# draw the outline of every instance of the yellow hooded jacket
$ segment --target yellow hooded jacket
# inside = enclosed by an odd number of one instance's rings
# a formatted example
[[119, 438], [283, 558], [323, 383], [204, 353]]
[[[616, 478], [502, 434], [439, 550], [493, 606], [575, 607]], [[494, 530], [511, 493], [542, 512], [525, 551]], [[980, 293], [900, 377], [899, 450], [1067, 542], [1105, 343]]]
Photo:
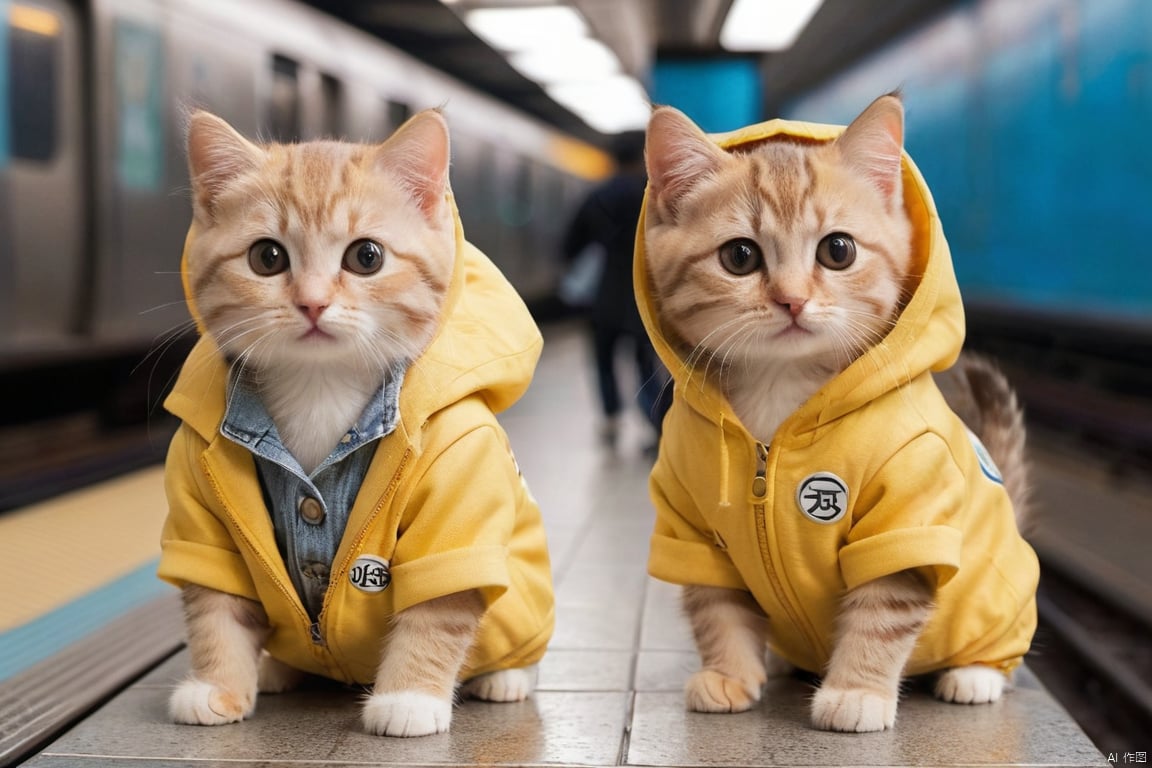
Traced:
[[[488, 606], [461, 678], [534, 663], [542, 657], [555, 622], [550, 567], [540, 512], [520, 475], [504, 432], [493, 415], [514, 403], [529, 386], [543, 341], [524, 304], [494, 265], [464, 238], [457, 215], [455, 265], [439, 331], [427, 350], [407, 371], [401, 391], [397, 426], [378, 446], [355, 501], [334, 561], [322, 610], [314, 626], [297, 594], [280, 555], [251, 452], [220, 434], [229, 368], [207, 334], [197, 342], [165, 406], [183, 421], [170, 445], [165, 478], [170, 509], [163, 531], [159, 577], [178, 586], [196, 584], [261, 602], [273, 628], [265, 647], [275, 657], [296, 668], [346, 682], [373, 683], [391, 616], [415, 604], [464, 590], [478, 589]], [[381, 591], [365, 592], [351, 584], [350, 572], [361, 555], [372, 555], [390, 562], [391, 584]]]
[[[943, 399], [930, 375], [954, 364], [963, 343], [964, 315], [947, 245], [930, 193], [907, 153], [903, 159], [904, 202], [912, 221], [919, 283], [889, 336], [822, 388], [782, 424], [768, 447], [759, 444], [745, 429], [722, 394], [698, 376], [687, 386], [684, 364], [662, 334], [648, 282], [642, 213], [634, 263], [637, 300], [649, 335], [676, 381], [674, 402], [665, 420], [659, 456], [650, 478], [650, 493], [657, 511], [648, 570], [656, 578], [683, 585], [708, 585], [749, 591], [770, 618], [772, 650], [798, 667], [821, 674], [830, 658], [839, 599], [849, 589], [902, 570], [917, 569], [935, 585], [937, 606], [906, 667], [906, 675], [977, 663], [1011, 671], [1027, 651], [1036, 625], [1035, 593], [1040, 569], [1034, 552], [1018, 533], [1011, 505], [994, 465]], [[819, 141], [835, 140], [842, 127], [775, 120], [712, 138], [724, 149], [781, 134]]]

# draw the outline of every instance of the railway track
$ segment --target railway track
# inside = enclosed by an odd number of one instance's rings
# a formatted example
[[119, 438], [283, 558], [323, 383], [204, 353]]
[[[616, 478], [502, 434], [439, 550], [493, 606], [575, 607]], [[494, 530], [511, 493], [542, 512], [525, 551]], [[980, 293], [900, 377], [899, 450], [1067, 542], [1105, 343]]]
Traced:
[[1028, 664], [1105, 755], [1152, 751], [1152, 629], [1146, 621], [1097, 591], [1085, 587], [1075, 574], [1067, 574], [1045, 562], [1038, 599], [1040, 625]]
[[[1094, 542], [1076, 541], [1086, 530], [1061, 527], [1034, 541], [1043, 566], [1038, 598], [1039, 628], [1027, 663], [1105, 755], [1119, 762], [1152, 751], [1152, 585], [1147, 582], [1149, 570], [1130, 554], [1143, 545], [1130, 537], [1144, 535], [1132, 523], [1146, 524], [1152, 482], [1152, 340], [1135, 332], [1124, 336], [1075, 327], [1014, 326], [1010, 319], [977, 324], [969, 345], [998, 358], [1016, 389], [1027, 414], [1031, 445], [1049, 444], [1073, 458], [1064, 490], [1070, 497], [1076, 483], [1101, 485], [1112, 490], [1091, 508], [1083, 509], [1088, 498], [1047, 498], [1048, 506], [1082, 505], [1076, 516], [1063, 509], [1054, 519], [1090, 521]], [[1130, 555], [1124, 562], [1108, 558], [1122, 548]], [[1114, 552], [1100, 549], [1101, 542], [1116, 544]], [[1138, 510], [1129, 503], [1134, 498], [1143, 502]]]
[[82, 412], [0, 429], [0, 513], [32, 504], [163, 461], [176, 423], [165, 414], [159, 414], [144, 423], [108, 427], [95, 412]]

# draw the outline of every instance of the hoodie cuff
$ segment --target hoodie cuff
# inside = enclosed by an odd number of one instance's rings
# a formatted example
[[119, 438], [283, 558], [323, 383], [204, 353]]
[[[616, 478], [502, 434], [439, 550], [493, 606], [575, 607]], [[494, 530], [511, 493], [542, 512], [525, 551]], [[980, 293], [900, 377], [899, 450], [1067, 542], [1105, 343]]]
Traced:
[[399, 612], [414, 605], [447, 595], [474, 589], [480, 592], [486, 608], [507, 591], [510, 582], [507, 564], [509, 555], [506, 547], [494, 545], [461, 548], [429, 555], [410, 562], [399, 564], [391, 569], [394, 611]]
[[710, 586], [746, 590], [747, 586], [729, 556], [714, 545], [700, 542], [689, 542], [657, 534], [652, 536], [648, 568], [648, 574], [660, 580], [681, 585]]
[[947, 526], [928, 526], [924, 527], [892, 530], [851, 543], [839, 551], [840, 570], [846, 586], [850, 590], [876, 579], [910, 569], [922, 569], [933, 581], [936, 588], [943, 586], [957, 571], [960, 565], [962, 536], [958, 530]]
[[181, 589], [188, 585], [195, 585], [257, 601], [260, 599], [245, 562], [239, 553], [213, 546], [178, 540], [167, 540], [162, 543], [162, 551], [157, 574], [159, 578]]

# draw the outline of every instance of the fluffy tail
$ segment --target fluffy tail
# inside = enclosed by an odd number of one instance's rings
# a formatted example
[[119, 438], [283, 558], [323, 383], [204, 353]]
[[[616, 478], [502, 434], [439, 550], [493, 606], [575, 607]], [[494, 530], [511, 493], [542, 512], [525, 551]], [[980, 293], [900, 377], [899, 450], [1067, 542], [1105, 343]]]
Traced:
[[1014, 507], [1018, 528], [1027, 535], [1030, 521], [1030, 492], [1029, 469], [1025, 451], [1026, 432], [1023, 419], [1023, 412], [1015, 392], [1001, 370], [988, 358], [965, 352], [949, 371], [935, 377], [949, 404], [983, 443], [1001, 471], [1005, 487]]

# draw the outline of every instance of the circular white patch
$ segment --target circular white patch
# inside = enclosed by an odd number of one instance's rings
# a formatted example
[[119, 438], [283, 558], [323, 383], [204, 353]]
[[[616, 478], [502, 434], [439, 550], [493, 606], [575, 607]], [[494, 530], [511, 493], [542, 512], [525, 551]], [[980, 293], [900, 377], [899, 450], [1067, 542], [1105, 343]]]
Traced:
[[382, 558], [372, 555], [362, 555], [357, 558], [349, 572], [349, 580], [359, 590], [371, 593], [380, 592], [387, 588], [391, 581], [389, 562]]
[[848, 486], [841, 478], [830, 472], [817, 472], [807, 477], [799, 484], [796, 494], [796, 500], [800, 510], [807, 518], [822, 524], [829, 524], [839, 521], [847, 513], [849, 493]]

